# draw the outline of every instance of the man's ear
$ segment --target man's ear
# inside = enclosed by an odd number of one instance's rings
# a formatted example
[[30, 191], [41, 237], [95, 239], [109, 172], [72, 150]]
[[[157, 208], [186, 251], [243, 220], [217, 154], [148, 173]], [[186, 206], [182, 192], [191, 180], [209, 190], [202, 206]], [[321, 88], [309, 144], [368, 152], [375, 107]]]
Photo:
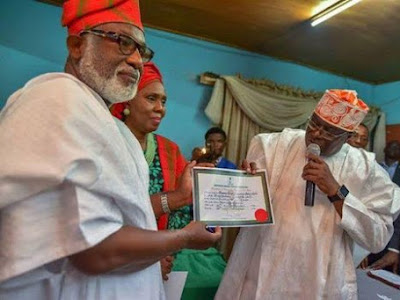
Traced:
[[82, 38], [80, 36], [72, 35], [67, 37], [67, 46], [69, 53], [69, 54], [73, 59], [78, 60], [82, 57], [83, 51], [83, 46], [84, 42]]

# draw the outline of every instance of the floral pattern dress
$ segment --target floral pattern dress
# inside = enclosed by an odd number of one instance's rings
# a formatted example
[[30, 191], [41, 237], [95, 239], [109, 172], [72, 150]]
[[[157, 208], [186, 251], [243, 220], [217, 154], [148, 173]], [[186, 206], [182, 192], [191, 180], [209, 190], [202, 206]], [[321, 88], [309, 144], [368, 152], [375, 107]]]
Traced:
[[149, 194], [151, 195], [162, 192], [164, 181], [158, 151], [156, 151], [154, 158], [149, 167], [149, 176], [150, 174], [149, 181]]
[[[149, 194], [151, 195], [162, 192], [164, 181], [160, 161], [157, 144], [156, 145], [156, 152], [154, 158], [149, 167], [150, 178], [149, 187]], [[171, 212], [168, 218], [168, 229], [180, 229], [184, 227], [189, 224], [192, 219], [192, 206], [186, 206], [182, 208]]]

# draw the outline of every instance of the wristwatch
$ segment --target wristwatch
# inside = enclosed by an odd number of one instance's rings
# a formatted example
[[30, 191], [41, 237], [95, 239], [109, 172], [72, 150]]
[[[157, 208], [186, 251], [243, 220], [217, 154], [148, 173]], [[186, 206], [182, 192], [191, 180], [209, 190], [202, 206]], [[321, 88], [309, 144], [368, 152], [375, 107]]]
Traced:
[[162, 193], [160, 197], [161, 201], [161, 204], [163, 212], [169, 214], [167, 213], [171, 213], [171, 211], [168, 204], [168, 198], [167, 193]]
[[342, 185], [339, 189], [336, 194], [332, 196], [328, 196], [328, 198], [332, 203], [336, 201], [343, 200], [345, 199], [349, 192], [345, 185]]

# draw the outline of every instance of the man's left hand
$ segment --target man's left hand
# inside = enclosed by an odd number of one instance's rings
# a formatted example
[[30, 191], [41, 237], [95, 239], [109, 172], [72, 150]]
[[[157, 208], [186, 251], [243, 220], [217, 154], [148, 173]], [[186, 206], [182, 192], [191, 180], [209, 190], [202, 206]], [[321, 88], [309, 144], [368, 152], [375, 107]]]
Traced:
[[379, 269], [383, 269], [389, 267], [391, 267], [392, 271], [397, 274], [398, 273], [399, 265], [399, 253], [394, 252], [389, 250], [383, 257], [371, 265], [371, 268], [376, 270]]
[[255, 175], [253, 174], [255, 174], [257, 170], [257, 166], [255, 162], [250, 162], [250, 163], [245, 159], [244, 159], [241, 165], [241, 170], [245, 171], [249, 174]]
[[166, 256], [160, 260], [162, 277], [163, 277], [163, 280], [168, 280], [168, 275], [172, 270], [174, 258], [173, 256]]
[[307, 157], [308, 157], [308, 161], [303, 170], [302, 176], [304, 180], [306, 180], [314, 182], [322, 192], [329, 196], [332, 196], [336, 194], [340, 187], [340, 186], [333, 176], [328, 166], [321, 157], [310, 153]]
[[369, 259], [368, 258], [368, 254], [360, 263], [357, 268], [366, 269], [368, 268], [368, 263]]

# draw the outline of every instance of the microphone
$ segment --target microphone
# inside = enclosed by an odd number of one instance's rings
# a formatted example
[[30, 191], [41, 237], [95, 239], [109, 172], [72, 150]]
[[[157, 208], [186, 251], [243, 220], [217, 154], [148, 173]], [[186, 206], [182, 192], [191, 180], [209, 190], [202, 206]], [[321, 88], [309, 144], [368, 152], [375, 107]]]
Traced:
[[[315, 183], [311, 181], [307, 180], [306, 182], [305, 199], [305, 206], [313, 206], [314, 204], [315, 190]], [[312, 143], [308, 145], [306, 152], [307, 155], [311, 153], [312, 154], [319, 156], [321, 151], [319, 145], [315, 144], [316, 143]]]

